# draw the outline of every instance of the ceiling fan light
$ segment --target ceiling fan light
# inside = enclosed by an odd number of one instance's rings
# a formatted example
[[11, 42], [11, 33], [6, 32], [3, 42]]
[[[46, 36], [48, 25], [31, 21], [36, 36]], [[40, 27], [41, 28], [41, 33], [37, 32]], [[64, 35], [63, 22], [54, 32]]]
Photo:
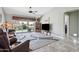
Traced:
[[29, 13], [32, 13], [34, 11], [29, 11]]

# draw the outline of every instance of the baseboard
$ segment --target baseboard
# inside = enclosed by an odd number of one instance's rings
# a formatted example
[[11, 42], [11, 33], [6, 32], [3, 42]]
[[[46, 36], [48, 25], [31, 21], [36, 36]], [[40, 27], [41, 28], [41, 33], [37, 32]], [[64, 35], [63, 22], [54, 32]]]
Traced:
[[64, 36], [61, 36], [54, 34], [52, 36], [57, 39], [59, 39], [63, 40], [64, 38]]
[[57, 38], [63, 40], [65, 38], [61, 36], [56, 36]]

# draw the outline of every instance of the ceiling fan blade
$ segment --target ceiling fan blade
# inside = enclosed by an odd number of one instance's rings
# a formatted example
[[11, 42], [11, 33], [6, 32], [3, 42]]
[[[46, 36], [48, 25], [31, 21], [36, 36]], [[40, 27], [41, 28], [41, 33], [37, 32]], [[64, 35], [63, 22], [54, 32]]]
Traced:
[[36, 13], [31, 13], [34, 14]]
[[37, 12], [39, 11], [34, 11]]

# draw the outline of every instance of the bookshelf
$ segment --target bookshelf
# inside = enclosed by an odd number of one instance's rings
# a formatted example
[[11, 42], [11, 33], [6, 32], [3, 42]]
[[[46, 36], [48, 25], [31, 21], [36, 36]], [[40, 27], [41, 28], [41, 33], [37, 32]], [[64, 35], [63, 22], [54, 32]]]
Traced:
[[35, 23], [35, 32], [41, 32], [41, 25], [40, 21], [37, 20]]

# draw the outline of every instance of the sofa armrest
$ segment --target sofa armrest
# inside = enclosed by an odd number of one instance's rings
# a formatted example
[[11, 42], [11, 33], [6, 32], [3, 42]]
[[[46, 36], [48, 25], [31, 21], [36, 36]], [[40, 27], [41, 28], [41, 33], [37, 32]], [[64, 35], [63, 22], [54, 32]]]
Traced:
[[13, 51], [11, 52], [28, 52], [29, 50], [29, 44], [30, 40], [28, 40], [24, 42], [18, 46], [17, 46], [11, 50]]

